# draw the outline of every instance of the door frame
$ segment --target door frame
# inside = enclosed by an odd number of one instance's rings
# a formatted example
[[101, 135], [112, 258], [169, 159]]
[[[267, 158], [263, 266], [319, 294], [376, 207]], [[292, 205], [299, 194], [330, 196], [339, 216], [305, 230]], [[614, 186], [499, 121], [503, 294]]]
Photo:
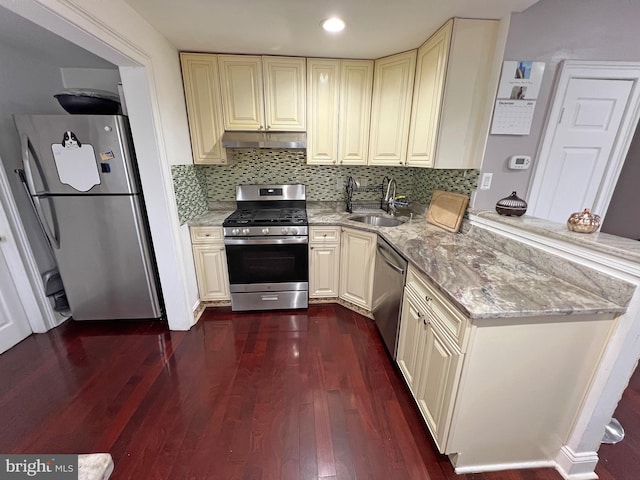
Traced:
[[8, 226], [7, 238], [3, 246], [10, 254], [6, 258], [10, 274], [13, 279], [21, 305], [26, 314], [31, 330], [37, 333], [43, 333], [59, 324], [64, 318], [58, 318], [55, 313], [45, 294], [42, 283], [37, 283], [34, 279], [40, 279], [40, 274], [37, 265], [30, 248], [20, 248], [20, 245], [25, 246], [29, 245], [28, 239], [21, 222], [15, 221], [19, 216], [16, 204], [11, 194], [10, 186], [4, 169], [0, 167], [0, 216], [6, 217]]
[[[174, 147], [177, 140], [172, 137], [167, 126], [172, 123], [163, 119], [176, 112], [167, 106], [168, 102], [160, 103], [157, 76], [168, 75], [179, 76], [178, 51], [168, 42], [156, 50], [148, 39], [165, 40], [152, 28], [140, 28], [138, 32], [126, 31], [141, 24], [134, 10], [123, 1], [95, 2], [85, 5], [65, 0], [45, 0], [18, 2], [11, 0], [0, 0], [0, 5], [119, 67], [131, 126], [159, 277], [162, 290], [166, 317], [170, 330], [188, 330], [196, 323], [187, 280], [188, 264], [193, 262], [192, 257], [185, 252], [180, 231], [167, 144], [174, 146], [173, 153], [184, 149]], [[175, 52], [176, 72], [167, 70], [167, 65], [154, 59], [168, 55], [166, 46]], [[122, 22], [128, 15], [134, 17], [132, 22]], [[19, 218], [14, 216], [13, 221], [19, 222]], [[185, 133], [187, 133], [185, 112]]]
[[640, 62], [592, 61], [563, 60], [560, 66], [558, 76], [537, 155], [527, 197], [530, 204], [534, 205], [541, 194], [544, 181], [544, 171], [549, 161], [549, 157], [561, 115], [562, 109], [571, 79], [629, 80], [634, 82], [629, 97], [611, 153], [605, 176], [595, 197], [594, 203], [590, 208], [604, 219], [608, 208], [619, 176], [640, 117]]

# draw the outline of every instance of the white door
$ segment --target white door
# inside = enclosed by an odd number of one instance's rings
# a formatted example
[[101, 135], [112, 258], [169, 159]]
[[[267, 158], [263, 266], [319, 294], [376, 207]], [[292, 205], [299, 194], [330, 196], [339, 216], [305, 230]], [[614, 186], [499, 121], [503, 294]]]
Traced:
[[0, 202], [0, 353], [4, 352], [28, 336], [32, 331], [18, 293], [15, 282], [11, 274], [13, 268], [22, 268], [14, 263], [20, 258], [2, 205]]
[[597, 196], [601, 190], [618, 133], [634, 82], [626, 79], [621, 80], [572, 78], [567, 86], [558, 123], [554, 131], [547, 129], [547, 135], [553, 135], [548, 153], [540, 158], [529, 200], [531, 205], [530, 214], [536, 217], [562, 223], [566, 222], [571, 213], [587, 208], [593, 208]]

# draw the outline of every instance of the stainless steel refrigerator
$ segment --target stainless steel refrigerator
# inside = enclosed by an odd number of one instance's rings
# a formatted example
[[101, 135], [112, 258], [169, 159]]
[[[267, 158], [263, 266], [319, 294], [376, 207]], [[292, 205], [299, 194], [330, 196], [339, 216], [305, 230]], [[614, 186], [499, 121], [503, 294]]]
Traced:
[[160, 318], [162, 313], [157, 276], [136, 162], [127, 118], [119, 115], [15, 115], [14, 119], [20, 136], [25, 176], [38, 215], [53, 249], [72, 315], [75, 320], [139, 319]]

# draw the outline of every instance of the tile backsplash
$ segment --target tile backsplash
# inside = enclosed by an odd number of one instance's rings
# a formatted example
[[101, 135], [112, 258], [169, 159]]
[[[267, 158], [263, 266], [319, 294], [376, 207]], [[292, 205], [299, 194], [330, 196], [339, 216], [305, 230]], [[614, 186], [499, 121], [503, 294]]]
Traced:
[[[349, 175], [356, 178], [364, 185], [380, 185], [385, 176], [395, 178], [397, 185], [397, 194], [407, 195], [416, 202], [428, 205], [433, 190], [439, 189], [469, 194], [476, 188], [479, 174], [478, 170], [441, 170], [399, 167], [359, 166], [318, 166], [306, 164], [306, 150], [276, 149], [228, 149], [227, 154], [230, 164], [219, 166], [215, 165], [179, 165], [172, 168], [180, 217], [182, 224], [202, 212], [204, 202], [235, 201], [235, 187], [240, 184], [263, 183], [304, 183], [307, 188], [307, 201], [344, 201], [346, 197], [344, 186]], [[375, 200], [379, 198], [379, 192], [359, 192], [354, 195], [354, 200]]]
[[171, 170], [180, 224], [183, 224], [203, 213], [207, 211], [208, 203], [204, 181], [202, 175], [194, 165], [172, 165]]

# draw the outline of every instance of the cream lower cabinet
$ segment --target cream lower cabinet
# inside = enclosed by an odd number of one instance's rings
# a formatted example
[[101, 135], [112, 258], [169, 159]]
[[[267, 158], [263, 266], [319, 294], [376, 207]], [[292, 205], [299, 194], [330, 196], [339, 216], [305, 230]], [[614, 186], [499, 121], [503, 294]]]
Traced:
[[221, 141], [224, 129], [218, 68], [218, 56], [209, 54], [193, 54], [181, 53], [180, 55], [191, 142], [193, 159], [195, 164], [227, 164], [226, 151], [222, 146]]
[[[421, 281], [417, 282], [415, 273], [411, 272], [408, 276], [403, 301], [402, 314], [397, 357], [397, 362], [439, 450], [443, 454], [449, 430], [456, 390], [459, 382], [463, 356], [461, 349], [445, 332], [446, 328], [430, 304], [434, 302], [434, 298], [426, 292]], [[459, 324], [459, 318], [453, 321]]]
[[448, 454], [458, 473], [502, 469], [507, 465], [526, 467], [541, 462], [551, 463], [555, 460], [572, 428], [574, 419], [582, 404], [615, 321], [612, 314], [536, 317], [469, 319], [422, 274], [410, 264], [405, 289], [398, 347], [397, 363], [440, 452]]
[[221, 227], [191, 227], [190, 231], [199, 293], [201, 301], [209, 301], [230, 300], [230, 296], [226, 257]]
[[377, 234], [343, 227], [341, 237], [340, 274], [340, 298], [370, 311], [372, 302], [373, 277], [374, 271]]
[[309, 298], [329, 298], [338, 297], [339, 293], [340, 267], [340, 227], [336, 226], [324, 226], [320, 227], [310, 227], [309, 254]]

